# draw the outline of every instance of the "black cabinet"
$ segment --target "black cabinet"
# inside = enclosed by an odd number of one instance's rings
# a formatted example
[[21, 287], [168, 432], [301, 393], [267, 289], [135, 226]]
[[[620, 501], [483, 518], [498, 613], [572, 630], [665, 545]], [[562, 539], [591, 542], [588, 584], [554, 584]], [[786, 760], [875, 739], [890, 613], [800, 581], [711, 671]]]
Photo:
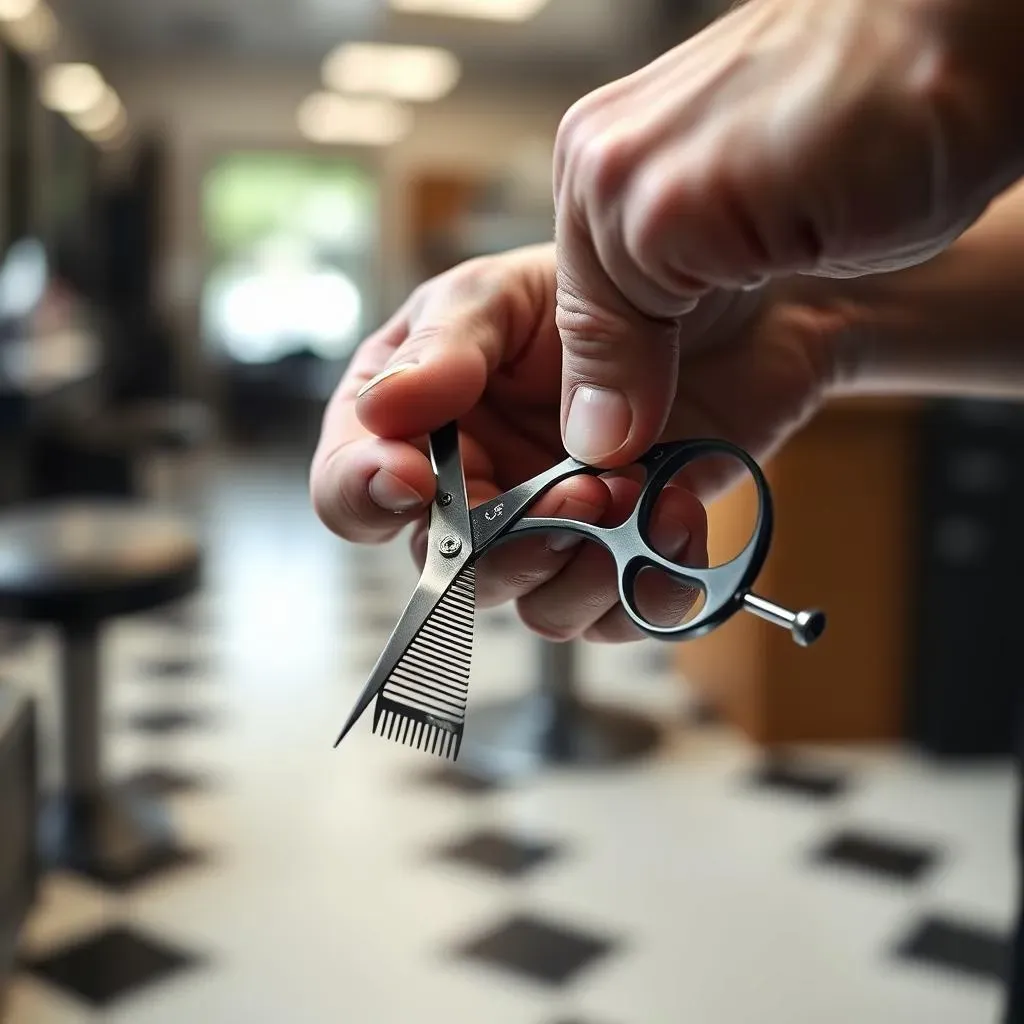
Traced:
[[0, 682], [0, 1007], [13, 968], [19, 933], [27, 913], [35, 901], [39, 878], [36, 835], [38, 782], [36, 752], [36, 722], [33, 704], [9, 686]]
[[5, 48], [0, 57], [0, 68], [3, 74], [3, 84], [0, 95], [0, 150], [4, 164], [3, 210], [0, 218], [6, 237], [0, 239], [0, 254], [14, 241], [30, 235], [33, 230], [34, 205], [33, 198], [33, 119], [36, 107], [34, 75], [29, 61], [12, 48]]
[[916, 534], [918, 549], [915, 655], [908, 720], [910, 739], [932, 754], [950, 756], [988, 756], [1009, 754], [1015, 747], [1019, 693], [1022, 687], [1021, 642], [1024, 626], [1021, 580], [1024, 567], [1024, 405], [987, 401], [940, 402], [923, 416], [920, 443], [920, 527]]

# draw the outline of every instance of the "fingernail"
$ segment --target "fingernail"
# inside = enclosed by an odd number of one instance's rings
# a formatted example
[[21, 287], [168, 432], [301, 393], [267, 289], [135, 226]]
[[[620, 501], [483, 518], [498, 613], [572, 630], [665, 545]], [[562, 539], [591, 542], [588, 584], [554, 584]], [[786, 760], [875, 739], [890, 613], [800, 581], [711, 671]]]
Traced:
[[423, 505], [424, 501], [415, 490], [388, 471], [378, 470], [371, 479], [368, 486], [370, 497], [379, 507], [394, 513], [404, 513]]
[[626, 442], [632, 423], [632, 412], [625, 395], [618, 391], [606, 388], [583, 385], [576, 389], [572, 397], [565, 430], [564, 443], [569, 454], [581, 462], [594, 463], [615, 453]]
[[416, 364], [408, 362], [403, 362], [388, 367], [379, 373], [361, 387], [357, 393], [357, 398], [361, 398], [374, 387], [384, 380], [398, 373], [408, 369], [416, 365]]
[[[561, 503], [554, 518], [574, 519], [581, 521], [587, 521], [587, 512], [593, 514], [593, 506], [572, 498], [567, 498]], [[584, 538], [579, 534], [566, 531], [561, 531], [550, 534], [547, 545], [550, 551], [562, 553], [580, 544]]]

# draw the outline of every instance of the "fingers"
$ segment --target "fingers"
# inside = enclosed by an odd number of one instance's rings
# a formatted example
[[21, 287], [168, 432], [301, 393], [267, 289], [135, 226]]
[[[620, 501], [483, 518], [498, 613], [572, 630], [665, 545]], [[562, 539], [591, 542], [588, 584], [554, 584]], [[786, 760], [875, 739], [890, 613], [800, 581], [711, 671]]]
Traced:
[[498, 345], [497, 329], [477, 320], [466, 325], [466, 330], [429, 328], [413, 334], [395, 352], [392, 363], [364, 385], [354, 397], [354, 405], [362, 427], [377, 436], [395, 438], [422, 435], [464, 415], [479, 402], [488, 376], [488, 349]]
[[559, 219], [556, 323], [561, 337], [563, 352], [561, 426], [564, 447], [572, 456], [585, 463], [616, 469], [634, 461], [660, 437], [675, 399], [679, 354], [677, 322], [654, 321], [640, 314], [619, 296], [575, 226], [563, 215]]
[[557, 287], [556, 320], [563, 347], [561, 427], [564, 448], [579, 461], [612, 469], [630, 464], [661, 435], [674, 400], [678, 358], [678, 316], [691, 309], [701, 290], [693, 281], [675, 289], [617, 258], [623, 247], [621, 232], [624, 197], [646, 134], [635, 126], [642, 113], [628, 119], [607, 116], [627, 87], [619, 83], [602, 89], [573, 106], [563, 120], [557, 137], [555, 174]]
[[[570, 563], [581, 542], [579, 537], [567, 531], [563, 533], [542, 533], [506, 541], [485, 554], [477, 563], [476, 594], [478, 607], [492, 607], [517, 599], [546, 584]], [[592, 524], [600, 522], [610, 507], [612, 496], [604, 481], [594, 477], [581, 476], [563, 482], [544, 495], [530, 510], [531, 516], [573, 519]], [[497, 497], [498, 490], [490, 480], [471, 480], [467, 486], [472, 507]], [[421, 569], [425, 561], [428, 523], [425, 519], [416, 526], [410, 542], [413, 555]]]
[[[652, 546], [665, 557], [685, 566], [706, 567], [708, 563], [708, 531], [706, 509], [693, 493], [682, 487], [671, 485], [662, 494], [652, 524]], [[679, 626], [701, 610], [702, 594], [700, 590], [659, 570], [651, 570], [641, 574], [634, 584], [634, 603], [641, 616], [655, 626]], [[621, 603], [617, 604], [584, 632], [582, 637], [593, 642], [620, 643], [643, 639], [646, 635], [636, 626]], [[687, 523], [690, 535], [686, 543], [681, 546], [675, 523]]]
[[[507, 542], [481, 559], [477, 567], [477, 603], [484, 608], [516, 599], [520, 616], [529, 629], [550, 639], [565, 640], [581, 635], [590, 640], [619, 643], [641, 639], [646, 635], [634, 624], [620, 604], [615, 564], [604, 549], [593, 543], [553, 534]], [[551, 491], [536, 507], [537, 516], [558, 516], [607, 525], [619, 524], [634, 510], [641, 484], [627, 477], [603, 479], [585, 477], [572, 480]], [[685, 565], [707, 566], [707, 521], [705, 509], [693, 493], [671, 484], [662, 491], [651, 525], [652, 546], [662, 555]], [[657, 625], [683, 623], [700, 595], [696, 590], [659, 572], [639, 581], [637, 602], [644, 616]], [[416, 564], [422, 569], [426, 553], [428, 523], [425, 517], [415, 526], [410, 543]], [[493, 484], [472, 481], [469, 486], [475, 505], [494, 496]]]
[[425, 296], [414, 302], [408, 332], [379, 373], [361, 385], [353, 399], [360, 423], [370, 432], [381, 437], [405, 437], [425, 434], [469, 412], [480, 401], [490, 375], [524, 343], [536, 316], [537, 292], [533, 278], [539, 271], [536, 259], [531, 263], [518, 253], [514, 259], [466, 264], [448, 277], [431, 283]]
[[[600, 639], [614, 631], [616, 640], [638, 639], [643, 635], [619, 608], [620, 615], [610, 615], [619, 604], [618, 580], [613, 559], [602, 547], [590, 542], [581, 545], [570, 563], [553, 579], [519, 599], [518, 610], [521, 618], [533, 631], [552, 639], [563, 640], [595, 632]], [[693, 562], [692, 551], [706, 560], [707, 526], [703, 508], [693, 495], [671, 484], [662, 492], [651, 527], [653, 543], [664, 557]], [[609, 508], [602, 522], [607, 525], [622, 522], [634, 509], [641, 486], [631, 478], [615, 477], [605, 481], [611, 495]], [[652, 614], [677, 614], [677, 622], [694, 601], [694, 593], [679, 595], [679, 588], [673, 584], [650, 594]]]
[[[573, 559], [582, 542], [578, 535], [563, 533], [545, 533], [506, 542], [484, 556], [478, 564], [477, 599], [483, 607], [490, 607], [525, 596], [555, 578]], [[573, 519], [591, 524], [601, 522], [611, 504], [612, 496], [604, 482], [594, 477], [581, 476], [566, 481], [546, 494], [530, 511], [531, 516]]]
[[[537, 257], [525, 252], [514, 258], [467, 264], [431, 282], [415, 294], [387, 324], [364, 343], [328, 405], [311, 471], [310, 487], [315, 510], [324, 523], [339, 536], [358, 542], [378, 542], [392, 538], [402, 527], [422, 514], [434, 493], [434, 477], [423, 446], [409, 442], [472, 410], [481, 398], [490, 373], [529, 336], [528, 326], [534, 323], [539, 295], [537, 280], [543, 272]], [[463, 437], [463, 457], [467, 477], [493, 478], [494, 470], [484, 453]]]
[[429, 460], [412, 445], [372, 439], [362, 439], [342, 446], [316, 466], [311, 481], [311, 492], [315, 511], [326, 526], [339, 536], [351, 541], [365, 543], [386, 541], [396, 534], [433, 498], [435, 479]]
[[[315, 511], [325, 525], [340, 537], [357, 543], [380, 543], [391, 539], [406, 526], [424, 513], [436, 491], [435, 474], [424, 449], [412, 443], [362, 436], [357, 437], [315, 460], [311, 480], [311, 493]], [[461, 446], [465, 471], [469, 477], [486, 478], [494, 472], [486, 454], [473, 439], [462, 435]]]

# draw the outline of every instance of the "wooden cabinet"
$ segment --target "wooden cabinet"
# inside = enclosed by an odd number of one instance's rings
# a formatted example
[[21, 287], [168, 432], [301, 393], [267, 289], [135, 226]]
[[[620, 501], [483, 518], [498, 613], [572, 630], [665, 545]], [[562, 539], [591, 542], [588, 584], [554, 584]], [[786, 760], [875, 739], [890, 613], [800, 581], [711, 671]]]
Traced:
[[[825, 635], [812, 648], [798, 648], [786, 631], [743, 613], [706, 637], [677, 646], [677, 669], [724, 717], [755, 742], [766, 745], [799, 742], [887, 740], [902, 736], [912, 639], [913, 531], [915, 527], [915, 429], [917, 405], [904, 402], [861, 400], [838, 403], [827, 408], [765, 466], [776, 506], [773, 547], [755, 587], [760, 594], [793, 608], [816, 606], [826, 611], [829, 621]], [[735, 490], [709, 508], [711, 558], [720, 561], [741, 547], [753, 518], [756, 493], [751, 483]]]

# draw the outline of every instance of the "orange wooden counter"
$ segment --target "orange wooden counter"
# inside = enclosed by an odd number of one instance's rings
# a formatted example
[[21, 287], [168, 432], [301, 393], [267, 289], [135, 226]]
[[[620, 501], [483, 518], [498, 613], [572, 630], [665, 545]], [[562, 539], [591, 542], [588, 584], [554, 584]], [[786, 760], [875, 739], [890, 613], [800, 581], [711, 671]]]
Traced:
[[[768, 745], [796, 742], [885, 740], [901, 736], [911, 630], [911, 543], [914, 528], [916, 403], [861, 399], [831, 404], [764, 467], [774, 497], [775, 529], [772, 549], [755, 587], [759, 594], [792, 608], [821, 607], [828, 615], [827, 633], [810, 649], [796, 646], [787, 631], [742, 613], [705, 638], [679, 644], [675, 657], [679, 672], [723, 717], [756, 743]], [[757, 498], [751, 481], [709, 507], [711, 558], [714, 565], [735, 553], [749, 534]]]

